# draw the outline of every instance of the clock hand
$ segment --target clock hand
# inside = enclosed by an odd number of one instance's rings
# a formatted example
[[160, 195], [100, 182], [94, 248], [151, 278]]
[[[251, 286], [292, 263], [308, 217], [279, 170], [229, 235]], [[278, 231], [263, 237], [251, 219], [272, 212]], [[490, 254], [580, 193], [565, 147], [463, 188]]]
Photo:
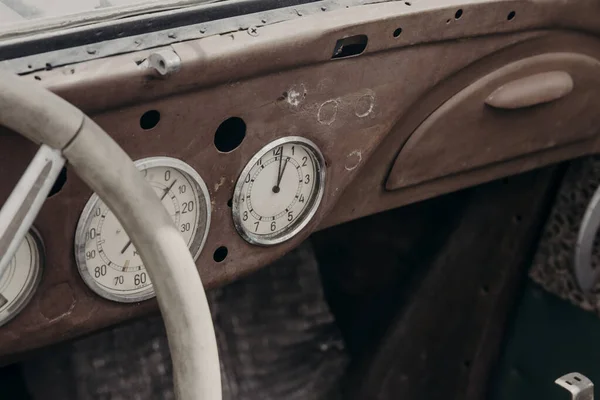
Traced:
[[286, 157], [286, 161], [283, 165], [283, 167], [280, 174], [278, 178], [277, 185], [278, 189], [280, 184], [286, 167], [289, 160], [289, 156], [287, 159]]
[[279, 186], [281, 173], [281, 169], [283, 156], [283, 148], [281, 148], [281, 151], [278, 166], [277, 176], [276, 180], [276, 184], [272, 189], [273, 193], [279, 193], [280, 189]]

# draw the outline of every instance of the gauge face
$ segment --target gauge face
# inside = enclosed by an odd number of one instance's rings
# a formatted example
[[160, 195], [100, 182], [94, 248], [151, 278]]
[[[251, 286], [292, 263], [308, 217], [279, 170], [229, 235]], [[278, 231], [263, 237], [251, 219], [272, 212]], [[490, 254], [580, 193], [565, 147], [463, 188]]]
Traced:
[[[139, 255], [119, 221], [109, 208], [94, 194], [87, 203], [78, 224], [75, 242], [76, 259], [81, 276], [90, 288], [102, 297], [119, 302], [135, 302], [145, 300], [155, 295], [153, 286]], [[208, 191], [203, 180], [190, 166], [179, 160], [165, 157], [152, 157], [135, 162], [155, 191], [186, 242], [194, 259], [198, 257], [206, 239], [210, 221], [210, 203]]]
[[293, 237], [310, 221], [317, 209], [323, 195], [325, 175], [325, 163], [322, 154], [313, 142], [301, 137], [285, 137], [272, 142], [259, 151], [246, 166], [238, 179], [235, 189], [232, 207], [234, 223], [241, 236], [250, 243], [261, 245], [270, 245], [280, 243]]
[[41, 241], [37, 235], [31, 230], [24, 239], [0, 280], [0, 327], [16, 316], [28, 303], [37, 288], [41, 278], [42, 272], [42, 248]]

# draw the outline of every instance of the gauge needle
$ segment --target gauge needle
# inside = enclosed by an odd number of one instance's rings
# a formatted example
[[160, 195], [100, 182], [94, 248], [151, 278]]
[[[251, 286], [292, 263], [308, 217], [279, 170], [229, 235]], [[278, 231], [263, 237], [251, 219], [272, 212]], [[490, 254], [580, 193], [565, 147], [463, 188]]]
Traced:
[[177, 181], [177, 179], [175, 179], [169, 187], [165, 189], [161, 198], [160, 199], [161, 201], [165, 198], [167, 194], [172, 188]]
[[[169, 191], [170, 191], [177, 181], [177, 179], [175, 179], [170, 186], [165, 189], [160, 199], [161, 202], [164, 198], [165, 198]], [[131, 244], [131, 240], [129, 240], [126, 245], [125, 245], [121, 251], [121, 254], [125, 254], [124, 253], [128, 248]]]

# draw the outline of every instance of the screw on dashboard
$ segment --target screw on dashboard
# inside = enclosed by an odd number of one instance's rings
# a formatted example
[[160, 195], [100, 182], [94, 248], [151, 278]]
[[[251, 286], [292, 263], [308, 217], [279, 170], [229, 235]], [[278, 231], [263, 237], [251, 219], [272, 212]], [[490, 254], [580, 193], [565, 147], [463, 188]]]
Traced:
[[259, 29], [255, 26], [253, 25], [248, 28], [248, 34], [252, 36], [257, 36], [259, 35], [258, 30]]

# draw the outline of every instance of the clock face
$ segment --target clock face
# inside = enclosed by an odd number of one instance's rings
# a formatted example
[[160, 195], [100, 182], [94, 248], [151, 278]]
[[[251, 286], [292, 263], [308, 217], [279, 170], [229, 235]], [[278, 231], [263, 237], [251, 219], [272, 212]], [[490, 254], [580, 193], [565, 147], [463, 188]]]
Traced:
[[280, 243], [293, 237], [310, 221], [317, 209], [323, 194], [325, 173], [325, 163], [322, 155], [314, 143], [301, 137], [286, 137], [275, 141], [264, 147], [251, 159], [242, 172], [236, 185], [233, 201], [233, 215], [235, 226], [242, 237], [252, 244], [267, 245]]

